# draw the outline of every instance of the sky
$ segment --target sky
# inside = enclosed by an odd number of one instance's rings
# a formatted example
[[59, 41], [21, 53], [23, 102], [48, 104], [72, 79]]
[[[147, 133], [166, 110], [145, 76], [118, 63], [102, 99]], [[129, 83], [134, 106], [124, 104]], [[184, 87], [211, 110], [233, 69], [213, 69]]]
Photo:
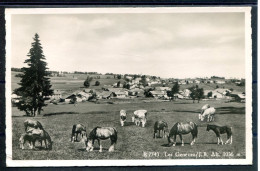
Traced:
[[31, 46], [35, 33], [39, 34], [44, 53], [49, 70], [74, 72], [75, 71], [126, 74], [142, 74], [159, 76], [163, 78], [186, 78], [219, 76], [241, 78], [245, 78], [245, 18], [244, 13], [225, 13], [146, 13], [140, 14], [136, 13], [120, 14], [28, 14], [13, 14], [11, 20], [11, 65], [18, 68], [28, 66], [23, 62], [28, 58], [27, 55]]

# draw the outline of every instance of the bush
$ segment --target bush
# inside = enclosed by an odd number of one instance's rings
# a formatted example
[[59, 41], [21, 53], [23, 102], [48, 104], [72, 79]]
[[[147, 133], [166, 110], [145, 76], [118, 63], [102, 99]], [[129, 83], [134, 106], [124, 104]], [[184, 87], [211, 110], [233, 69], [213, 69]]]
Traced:
[[98, 82], [97, 80], [95, 83], [95, 86], [99, 86], [100, 84], [99, 80]]

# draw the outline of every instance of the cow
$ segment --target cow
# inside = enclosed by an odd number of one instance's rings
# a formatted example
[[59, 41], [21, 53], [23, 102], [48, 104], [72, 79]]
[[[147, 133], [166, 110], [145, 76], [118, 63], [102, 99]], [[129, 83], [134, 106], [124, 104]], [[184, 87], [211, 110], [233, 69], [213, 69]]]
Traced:
[[124, 122], [126, 121], [126, 116], [127, 114], [125, 110], [120, 110], [120, 120], [121, 126], [124, 126]]
[[80, 124], [74, 124], [72, 128], [71, 141], [72, 142], [78, 141], [77, 137], [78, 139], [78, 134], [80, 134], [82, 139], [85, 135], [86, 137], [86, 127], [84, 125]]
[[38, 121], [30, 119], [28, 119], [24, 121], [25, 132], [27, 132], [29, 128], [31, 128], [38, 129], [38, 128], [42, 130], [43, 130], [43, 128], [42, 124]]
[[208, 117], [207, 121], [209, 122], [210, 121], [214, 121], [214, 116], [216, 111], [214, 107], [209, 107], [211, 108], [206, 109], [202, 115], [201, 113], [200, 120], [203, 121], [204, 121], [205, 117]]
[[147, 110], [138, 110], [134, 111], [134, 117], [133, 115], [132, 120], [137, 126], [141, 125], [139, 124], [142, 123], [142, 127], [146, 127], [145, 126], [147, 119]]
[[168, 134], [169, 133], [168, 126], [167, 122], [163, 121], [156, 121], [154, 125], [154, 134], [153, 138], [154, 138], [158, 137], [156, 135], [159, 130], [159, 138], [160, 136], [160, 131], [164, 132], [163, 133], [163, 137], [166, 137], [166, 132]]

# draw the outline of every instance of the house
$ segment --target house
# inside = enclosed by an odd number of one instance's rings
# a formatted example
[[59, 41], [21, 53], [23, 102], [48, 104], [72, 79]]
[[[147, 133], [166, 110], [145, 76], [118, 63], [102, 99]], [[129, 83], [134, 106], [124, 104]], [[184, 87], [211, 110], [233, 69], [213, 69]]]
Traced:
[[224, 95], [231, 93], [231, 90], [228, 89], [218, 88], [214, 90]]
[[118, 98], [126, 98], [127, 96], [127, 94], [125, 92], [121, 91], [116, 91], [118, 92], [113, 92], [111, 97]]
[[215, 83], [218, 84], [225, 84], [225, 81], [223, 80], [215, 80]]
[[110, 85], [104, 85], [102, 88], [102, 90], [109, 91], [108, 89], [110, 88], [114, 88]]
[[194, 83], [199, 84], [200, 84], [200, 81], [199, 80], [195, 80]]
[[181, 85], [185, 85], [186, 83], [186, 81], [184, 80], [180, 80], [179, 83]]
[[129, 90], [129, 95], [133, 96], [137, 96], [142, 97], [144, 96], [144, 90], [137, 88]]
[[96, 93], [97, 97], [96, 95], [97, 99], [110, 99], [112, 94], [112, 92], [110, 91], [105, 91], [101, 92], [102, 93], [98, 92]]
[[174, 96], [174, 98], [183, 99], [184, 99], [184, 96], [178, 93], [175, 93]]
[[180, 94], [184, 96], [184, 98], [187, 98], [185, 99], [190, 98], [191, 91], [188, 89], [184, 89], [184, 90], [179, 92]]
[[216, 99], [219, 99], [224, 97], [224, 95], [223, 94], [218, 92], [214, 90], [213, 92], [212, 90], [212, 97]]
[[245, 94], [244, 94], [241, 92], [233, 92], [229, 95], [234, 98], [235, 101], [240, 102], [245, 102]]
[[158, 98], [165, 97], [163, 96], [167, 94], [163, 91], [150, 91], [150, 92], [154, 98]]
[[169, 87], [155, 87], [155, 90], [158, 91], [170, 91], [172, 89]]

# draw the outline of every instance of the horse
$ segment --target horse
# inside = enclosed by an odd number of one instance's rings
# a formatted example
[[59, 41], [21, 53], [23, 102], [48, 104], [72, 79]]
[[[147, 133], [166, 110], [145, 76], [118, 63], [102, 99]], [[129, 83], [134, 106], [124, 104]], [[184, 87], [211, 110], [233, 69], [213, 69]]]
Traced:
[[205, 117], [208, 117], [208, 121], [207, 119], [208, 123], [210, 121], [214, 121], [214, 117], [216, 110], [214, 107], [211, 107], [209, 108], [203, 111], [205, 112], [198, 117], [201, 119], [199, 120], [204, 121]]
[[121, 126], [124, 126], [124, 122], [126, 121], [126, 115], [127, 115], [125, 110], [120, 110], [120, 120]]
[[114, 151], [114, 147], [117, 141], [117, 130], [115, 128], [109, 127], [95, 127], [89, 134], [85, 142], [86, 147], [86, 151], [93, 151], [94, 147], [93, 148], [94, 142], [96, 139], [100, 148], [99, 152], [102, 152], [102, 146], [100, 142], [100, 140], [104, 140], [109, 139], [111, 140], [111, 146], [110, 146], [108, 151], [110, 152]]
[[230, 140], [230, 144], [232, 144], [232, 127], [225, 126], [209, 125], [208, 123], [207, 128], [206, 130], [209, 131], [211, 130], [214, 131], [217, 137], [217, 142], [218, 140], [217, 144], [219, 145], [220, 142], [223, 146], [223, 142], [220, 136], [220, 134], [224, 134], [227, 133], [227, 141], [224, 143], [227, 144]]
[[42, 130], [43, 130], [43, 128], [42, 124], [38, 121], [30, 119], [28, 119], [24, 121], [24, 123], [25, 131], [26, 133], [29, 128], [33, 128], [38, 129], [38, 128]]
[[75, 142], [75, 140], [78, 141], [77, 138], [78, 138], [78, 134], [82, 135], [81, 136], [81, 138], [82, 140], [85, 135], [86, 137], [86, 127], [84, 125], [80, 124], [75, 124], [74, 126], [73, 124], [71, 138], [71, 142]]
[[27, 133], [23, 133], [19, 139], [20, 147], [22, 149], [24, 149], [24, 145], [27, 141], [28, 142], [31, 149], [33, 148], [32, 145], [33, 137]]
[[136, 122], [135, 123], [138, 127], [140, 124], [141, 123], [142, 123], [142, 127], [146, 127], [145, 126], [147, 119], [147, 110], [138, 110], [134, 111], [134, 116], [132, 118], [132, 122]]
[[52, 143], [53, 143], [48, 133], [44, 130], [31, 128], [32, 129], [29, 129], [26, 133], [27, 135], [25, 136], [29, 136], [32, 141], [32, 149], [35, 149], [35, 143], [37, 139], [41, 144], [42, 147], [42, 142], [43, 140], [45, 144], [45, 148], [49, 150], [52, 150]]
[[153, 138], [156, 138], [156, 135], [159, 130], [159, 138], [160, 136], [160, 131], [162, 131], [163, 135], [163, 137], [166, 137], [166, 133], [168, 133], [169, 132], [168, 127], [168, 126], [167, 122], [163, 121], [156, 121], [154, 125], [154, 134]]
[[171, 129], [169, 134], [168, 139], [169, 146], [175, 146], [176, 144], [176, 137], [178, 134], [182, 143], [182, 146], [184, 146], [184, 140], [183, 142], [182, 136], [183, 134], [187, 134], [191, 133], [192, 135], [192, 142], [189, 144], [192, 145], [195, 143], [195, 138], [197, 138], [198, 132], [198, 127], [196, 123], [192, 122], [183, 123], [177, 122]]

